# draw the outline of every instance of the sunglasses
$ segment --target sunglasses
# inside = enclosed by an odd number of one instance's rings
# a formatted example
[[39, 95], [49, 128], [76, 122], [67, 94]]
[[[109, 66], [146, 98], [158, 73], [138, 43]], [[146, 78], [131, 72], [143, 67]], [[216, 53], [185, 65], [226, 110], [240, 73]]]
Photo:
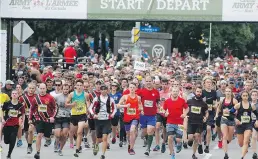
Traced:
[[61, 86], [61, 84], [57, 84], [54, 86]]

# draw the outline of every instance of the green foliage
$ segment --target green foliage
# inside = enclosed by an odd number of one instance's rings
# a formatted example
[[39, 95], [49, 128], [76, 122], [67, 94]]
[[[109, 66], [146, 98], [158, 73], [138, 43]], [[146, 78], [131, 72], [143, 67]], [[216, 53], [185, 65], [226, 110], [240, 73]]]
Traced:
[[[110, 46], [113, 47], [113, 39], [115, 30], [130, 30], [134, 27], [135, 23], [126, 21], [125, 22], [119, 21], [55, 21], [27, 21], [34, 31], [33, 36], [27, 41], [34, 45], [37, 43], [39, 37], [45, 41], [58, 40], [58, 42], [62, 42], [73, 35], [77, 35], [86, 34], [89, 36], [95, 37], [100, 33], [105, 34], [110, 41]], [[258, 24], [240, 23], [213, 23], [212, 26], [212, 44], [211, 42], [212, 51], [217, 52], [221, 54], [223, 49], [226, 47], [230, 48], [232, 50], [237, 50], [237, 53], [244, 54], [248, 51], [255, 51], [258, 47]], [[173, 34], [172, 47], [177, 47], [182, 52], [189, 50], [194, 53], [204, 49], [206, 47], [199, 43], [200, 36], [203, 32], [208, 45], [210, 27], [209, 23], [191, 22], [150, 22], [150, 25], [160, 27], [161, 32], [167, 32]], [[143, 26], [146, 23], [142, 23]]]

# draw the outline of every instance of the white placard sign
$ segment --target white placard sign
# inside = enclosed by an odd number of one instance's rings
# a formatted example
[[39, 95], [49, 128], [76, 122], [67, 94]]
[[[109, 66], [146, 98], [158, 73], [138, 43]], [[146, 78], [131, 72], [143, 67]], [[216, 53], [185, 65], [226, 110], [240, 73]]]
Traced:
[[139, 70], [144, 71], [146, 66], [145, 67], [145, 63], [143, 62], [135, 61], [134, 65], [134, 69], [137, 70]]
[[87, 0], [2, 0], [1, 3], [1, 7], [0, 9], [1, 13], [1, 17], [6, 18], [37, 19], [87, 19]]
[[4, 83], [5, 83], [6, 77], [6, 66], [7, 50], [7, 31], [5, 30], [1, 30], [0, 35], [0, 81]]
[[244, 22], [251, 21], [258, 21], [258, 0], [223, 0], [223, 9], [222, 20], [225, 21], [246, 21]]

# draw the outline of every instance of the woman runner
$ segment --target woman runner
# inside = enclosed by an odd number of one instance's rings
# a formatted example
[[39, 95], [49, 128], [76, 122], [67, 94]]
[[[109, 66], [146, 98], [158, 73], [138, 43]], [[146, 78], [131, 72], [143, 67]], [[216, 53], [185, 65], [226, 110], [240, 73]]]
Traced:
[[[22, 118], [24, 119], [25, 115], [25, 110], [22, 104], [18, 102], [18, 92], [15, 90], [13, 90], [11, 94], [12, 100], [8, 102], [4, 103], [2, 110], [3, 111], [4, 119], [3, 117], [4, 132], [3, 130], [4, 136], [4, 140], [5, 144], [9, 144], [9, 149], [7, 157], [7, 159], [11, 159], [11, 155], [15, 145], [19, 126], [19, 119], [18, 115], [21, 114], [22, 114]], [[23, 125], [25, 124], [23, 123], [22, 123]]]

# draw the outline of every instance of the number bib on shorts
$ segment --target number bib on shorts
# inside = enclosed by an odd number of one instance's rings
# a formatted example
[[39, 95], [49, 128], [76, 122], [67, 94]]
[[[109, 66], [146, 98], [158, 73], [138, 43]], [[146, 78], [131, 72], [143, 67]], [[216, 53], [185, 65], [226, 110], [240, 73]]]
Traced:
[[242, 124], [246, 123], [250, 123], [250, 116], [246, 115], [242, 115], [244, 116], [241, 116], [241, 123], [244, 123]]
[[47, 112], [47, 105], [41, 104], [38, 106], [38, 112]]
[[98, 115], [98, 120], [108, 120], [108, 113], [106, 112], [99, 112]]
[[127, 114], [130, 115], [136, 115], [136, 109], [134, 108], [127, 108]]
[[147, 107], [153, 107], [153, 101], [145, 100], [144, 102], [144, 106]]
[[191, 108], [191, 112], [195, 114], [201, 114], [201, 107], [192, 106]]
[[213, 105], [212, 104], [208, 104], [208, 111], [212, 111], [213, 109]]
[[18, 111], [13, 109], [11, 109], [10, 111], [9, 109], [8, 115], [11, 117], [18, 117]]

